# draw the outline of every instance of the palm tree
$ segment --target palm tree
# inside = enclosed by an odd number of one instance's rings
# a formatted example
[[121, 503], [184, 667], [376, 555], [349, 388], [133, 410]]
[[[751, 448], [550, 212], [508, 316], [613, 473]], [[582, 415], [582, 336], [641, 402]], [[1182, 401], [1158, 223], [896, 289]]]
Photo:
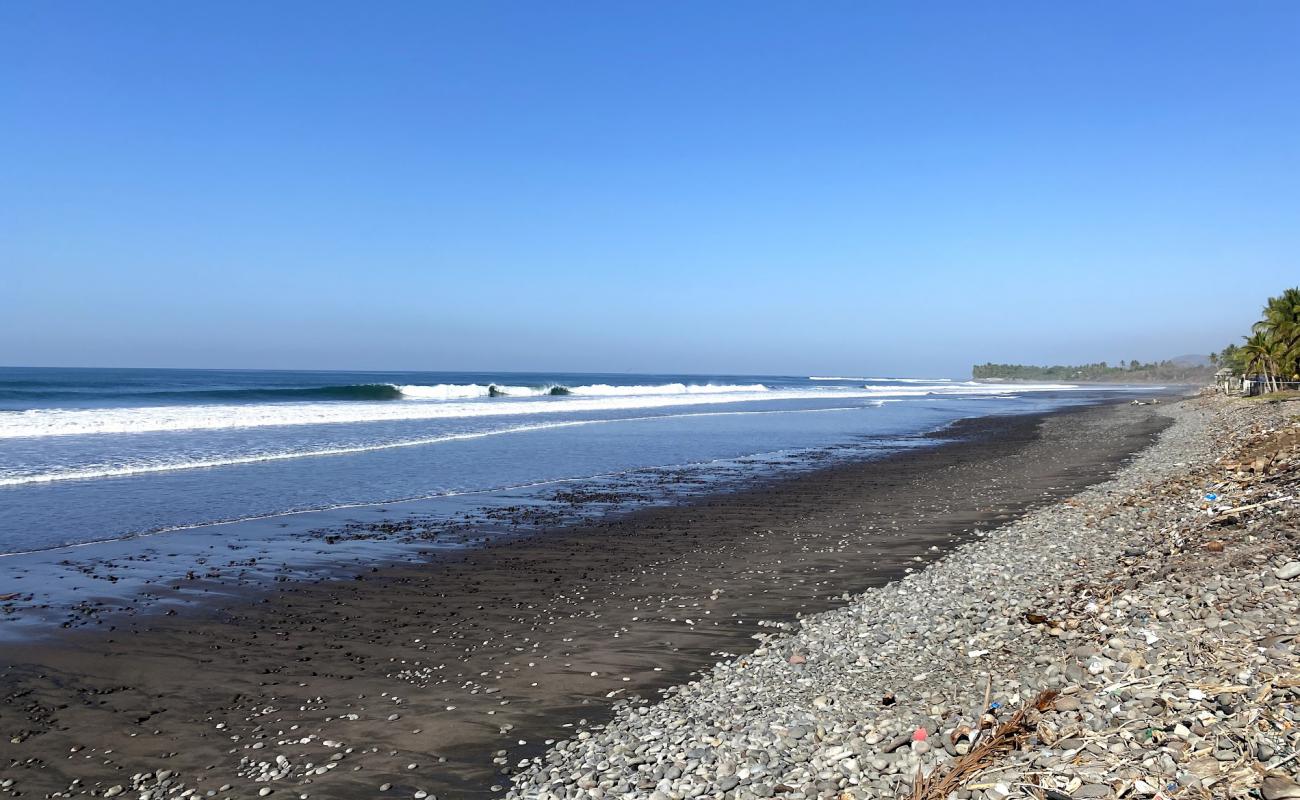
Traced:
[[1270, 297], [1263, 310], [1263, 318], [1252, 327], [1253, 335], [1248, 340], [1250, 363], [1265, 368], [1265, 381], [1271, 390], [1281, 389], [1279, 382], [1295, 380], [1300, 369], [1300, 288], [1289, 288], [1277, 297]]
[[1258, 329], [1250, 337], [1245, 337], [1245, 342], [1240, 349], [1245, 357], [1245, 375], [1258, 374], [1263, 376], [1264, 388], [1265, 392], [1272, 391], [1270, 376], [1270, 371], [1272, 352], [1272, 344], [1264, 330]]
[[1266, 312], [1266, 317], [1273, 328], [1273, 334], [1282, 346], [1281, 356], [1284, 376], [1290, 380], [1296, 379], [1300, 366], [1300, 288], [1291, 288], [1284, 291], [1279, 297], [1270, 299]]
[[1280, 391], [1284, 388], [1281, 384], [1282, 381], [1289, 381], [1294, 378], [1295, 370], [1295, 362], [1291, 354], [1295, 345], [1288, 346], [1285, 338], [1275, 336], [1269, 338], [1269, 358], [1273, 368], [1274, 382], [1274, 391]]

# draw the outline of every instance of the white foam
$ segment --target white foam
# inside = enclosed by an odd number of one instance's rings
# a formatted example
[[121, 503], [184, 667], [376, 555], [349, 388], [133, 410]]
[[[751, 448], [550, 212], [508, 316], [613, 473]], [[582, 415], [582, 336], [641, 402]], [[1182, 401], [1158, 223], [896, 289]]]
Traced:
[[483, 398], [489, 397], [494, 389], [498, 393], [510, 396], [539, 396], [549, 394], [550, 387], [540, 389], [522, 386], [505, 386], [493, 384], [439, 384], [435, 385], [402, 385], [396, 387], [405, 398], [425, 400], [449, 400]]
[[564, 387], [549, 385], [542, 387], [516, 386], [493, 384], [464, 384], [402, 385], [396, 387], [405, 398], [424, 400], [449, 400], [486, 398], [494, 394], [510, 397], [534, 397], [551, 395], [553, 389], [561, 388], [570, 395], [585, 396], [633, 396], [689, 394], [719, 394], [769, 391], [767, 386], [760, 384], [739, 385], [670, 383], [653, 385], [619, 385], [599, 384]]
[[168, 471], [228, 466], [319, 456], [341, 455], [409, 447], [480, 438], [497, 435], [591, 424], [603, 420], [580, 420], [515, 426], [489, 431], [455, 434], [376, 444], [269, 453], [260, 453], [251, 455], [181, 461], [167, 461], [116, 466], [96, 466], [87, 468], [5, 478], [0, 478], [0, 486], [5, 486], [122, 476]]
[[[526, 415], [610, 411], [773, 399], [766, 393], [725, 392], [717, 394], [701, 393], [583, 397], [572, 396], [437, 402], [332, 402], [174, 406], [98, 409], [41, 409], [22, 411], [0, 411], [0, 439], [6, 438], [200, 430], [349, 423], [493, 417]], [[808, 395], [792, 391], [783, 395], [788, 400]]]
[[940, 384], [945, 384], [952, 383], [952, 379], [944, 378], [926, 379], [904, 378], [862, 377], [816, 376], [811, 376], [806, 379], [813, 381], [849, 381], [856, 382], [879, 381], [885, 381], [905, 383], [914, 383], [925, 384], [929, 383]]
[[97, 409], [38, 409], [22, 411], [0, 411], [0, 438], [65, 436], [400, 421], [601, 412], [697, 405], [787, 400], [901, 397], [936, 395], [994, 395], [1046, 391], [1070, 391], [1081, 387], [1063, 384], [953, 384], [938, 386], [886, 386], [851, 388], [771, 390], [764, 386], [674, 386], [676, 394], [661, 387], [614, 387], [603, 385], [580, 387], [570, 396], [451, 400], [443, 402], [325, 402], [171, 406]]
[[476, 439], [500, 435], [580, 426], [697, 417], [749, 415], [816, 413], [859, 410], [864, 407], [878, 407], [888, 401], [878, 400], [859, 406], [813, 409], [713, 412], [698, 412], [670, 415], [624, 417], [609, 419], [588, 419], [519, 425], [490, 430], [369, 444], [211, 458], [166, 460], [120, 465], [98, 465], [0, 478], [0, 486], [10, 486], [113, 477], [259, 463], [320, 456], [346, 455]]
[[568, 388], [569, 394], [577, 396], [600, 396], [613, 397], [663, 395], [698, 395], [744, 393], [761, 393], [770, 391], [768, 387], [762, 384], [738, 385], [720, 385], [714, 384], [690, 385], [679, 383], [658, 385], [642, 385], [620, 386], [604, 384], [587, 385]]
[[438, 400], [466, 399], [480, 397], [487, 397], [489, 393], [489, 386], [473, 384], [465, 385], [439, 384], [437, 385], [405, 385], [397, 387], [403, 396], [414, 398]]

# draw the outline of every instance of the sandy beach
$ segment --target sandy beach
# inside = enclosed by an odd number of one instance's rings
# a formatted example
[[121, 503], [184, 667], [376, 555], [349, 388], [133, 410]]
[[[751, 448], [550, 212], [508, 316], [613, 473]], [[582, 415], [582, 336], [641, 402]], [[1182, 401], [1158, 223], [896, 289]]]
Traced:
[[684, 506], [641, 511], [599, 524], [553, 531], [416, 565], [375, 566], [338, 579], [280, 585], [166, 613], [119, 613], [102, 626], [4, 650], [1, 768], [9, 794], [74, 796], [153, 786], [157, 797], [190, 790], [204, 796], [251, 797], [268, 790], [290, 796], [373, 797], [382, 786], [394, 796], [487, 797], [503, 789], [515, 767], [559, 740], [605, 723], [616, 704], [648, 705], [669, 687], [691, 680], [715, 662], [753, 651], [759, 633], [771, 633], [923, 567], [957, 544], [1108, 477], [1125, 459], [1149, 444], [1168, 421], [1156, 408], [1111, 405], [1054, 414], [981, 419], [958, 423], [956, 442], [821, 471]]

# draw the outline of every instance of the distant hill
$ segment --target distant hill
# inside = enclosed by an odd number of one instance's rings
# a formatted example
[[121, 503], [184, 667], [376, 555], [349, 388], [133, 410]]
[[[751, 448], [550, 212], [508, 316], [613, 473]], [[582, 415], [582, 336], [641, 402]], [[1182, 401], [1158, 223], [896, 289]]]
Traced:
[[1118, 383], [1176, 383], [1195, 384], [1211, 382], [1215, 371], [1207, 356], [1189, 355], [1157, 362], [1143, 363], [1137, 361], [1121, 362], [1117, 365], [1100, 362], [1091, 364], [1042, 366], [985, 363], [972, 368], [972, 376], [975, 380], [996, 381], [1052, 381]]

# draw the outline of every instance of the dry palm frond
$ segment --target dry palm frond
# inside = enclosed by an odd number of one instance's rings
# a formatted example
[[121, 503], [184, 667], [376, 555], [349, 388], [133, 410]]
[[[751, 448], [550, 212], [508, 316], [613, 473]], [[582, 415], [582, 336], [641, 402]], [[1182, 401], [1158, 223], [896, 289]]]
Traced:
[[984, 735], [976, 746], [954, 762], [950, 768], [941, 774], [937, 771], [929, 777], [922, 776], [919, 771], [913, 785], [912, 800], [944, 800], [950, 793], [960, 790], [964, 783], [975, 774], [993, 765], [997, 757], [1016, 748], [1020, 738], [1033, 732], [1034, 724], [1029, 718], [1029, 711], [1043, 712], [1049, 708], [1058, 695], [1056, 691], [1048, 690], [1040, 693], [1031, 704], [1023, 705], [1004, 723]]

